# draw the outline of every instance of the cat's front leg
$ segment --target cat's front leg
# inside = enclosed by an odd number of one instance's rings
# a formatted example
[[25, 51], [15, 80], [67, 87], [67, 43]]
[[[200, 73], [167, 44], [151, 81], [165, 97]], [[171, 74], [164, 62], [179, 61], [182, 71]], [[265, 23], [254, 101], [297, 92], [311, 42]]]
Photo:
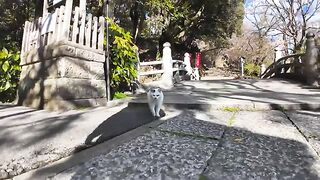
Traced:
[[149, 104], [149, 108], [153, 117], [157, 116], [156, 115], [155, 109], [155, 105], [153, 104]]
[[156, 106], [155, 109], [155, 116], [158, 118], [160, 118], [160, 114], [161, 106]]

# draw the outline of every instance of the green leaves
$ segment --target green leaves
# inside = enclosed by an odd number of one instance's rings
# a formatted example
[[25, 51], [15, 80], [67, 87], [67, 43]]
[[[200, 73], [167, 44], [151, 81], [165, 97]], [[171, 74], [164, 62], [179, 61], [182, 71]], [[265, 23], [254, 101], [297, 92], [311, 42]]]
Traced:
[[10, 65], [8, 61], [5, 61], [2, 65], [2, 70], [5, 72], [7, 72], [9, 68]]
[[20, 55], [19, 57], [19, 52], [13, 52], [9, 51], [5, 48], [3, 48], [0, 52], [0, 101], [3, 102], [9, 102], [14, 100], [15, 96], [14, 97], [19, 80], [19, 77], [21, 69], [19, 65]]
[[113, 21], [109, 18], [106, 18], [109, 24], [111, 39], [110, 49], [111, 53], [111, 86], [114, 92], [120, 92], [124, 91], [123, 87], [128, 87], [132, 81], [137, 77], [137, 73], [136, 64], [138, 62], [137, 51], [138, 50], [137, 46], [133, 43], [131, 34], [118, 25]]

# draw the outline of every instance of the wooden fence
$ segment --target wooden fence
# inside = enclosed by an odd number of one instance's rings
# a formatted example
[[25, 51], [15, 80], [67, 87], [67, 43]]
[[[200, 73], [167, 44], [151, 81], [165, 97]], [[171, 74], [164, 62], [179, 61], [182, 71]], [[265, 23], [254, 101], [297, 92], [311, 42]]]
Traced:
[[[152, 75], [161, 74], [161, 79], [166, 81], [170, 84], [175, 83], [171, 81], [174, 79], [172, 78], [176, 79], [177, 78], [172, 76], [175, 74], [175, 75], [179, 73], [179, 71], [186, 71], [186, 68], [181, 64], [185, 64], [183, 60], [172, 60], [170, 45], [169, 43], [165, 43], [164, 46], [163, 53], [163, 57], [159, 61], [139, 62], [138, 65], [138, 81], [140, 81], [142, 76], [148, 76]], [[161, 65], [161, 69], [156, 69], [155, 71], [153, 67], [152, 70], [144, 71], [143, 72], [144, 67], [148, 66], [151, 67], [158, 66], [156, 65]]]
[[25, 22], [24, 33], [21, 52], [22, 56], [27, 52], [31, 50], [61, 41], [67, 42], [73, 44], [75, 44], [99, 51], [103, 51], [105, 21], [105, 17], [93, 17], [92, 14], [86, 14], [86, 12], [79, 9], [79, 7], [75, 7], [75, 10], [72, 12], [67, 12], [64, 6], [60, 6], [60, 8], [56, 8], [55, 13], [49, 14], [45, 17], [41, 17], [32, 22], [27, 21]]

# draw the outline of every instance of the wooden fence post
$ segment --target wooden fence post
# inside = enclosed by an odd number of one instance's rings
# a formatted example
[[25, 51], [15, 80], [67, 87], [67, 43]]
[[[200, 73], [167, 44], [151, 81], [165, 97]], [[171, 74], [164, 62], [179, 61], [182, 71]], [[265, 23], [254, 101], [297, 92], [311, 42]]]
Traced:
[[318, 76], [317, 69], [317, 60], [319, 53], [319, 51], [315, 44], [315, 37], [314, 33], [310, 32], [308, 32], [306, 36], [307, 37], [306, 46], [306, 52], [304, 58], [304, 63], [303, 61], [304, 68], [303, 72], [307, 85], [318, 86], [317, 77]]
[[163, 55], [162, 60], [163, 64], [162, 67], [164, 71], [162, 78], [163, 84], [165, 88], [169, 88], [173, 87], [173, 70], [172, 63], [171, 46], [169, 42], [167, 42], [163, 44]]

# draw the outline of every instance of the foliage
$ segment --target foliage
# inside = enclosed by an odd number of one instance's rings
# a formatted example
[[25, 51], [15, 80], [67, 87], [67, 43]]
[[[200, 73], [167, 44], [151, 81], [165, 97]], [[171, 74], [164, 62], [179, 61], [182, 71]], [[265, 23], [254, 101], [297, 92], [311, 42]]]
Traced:
[[227, 106], [222, 109], [223, 111], [232, 112], [236, 112], [240, 111], [240, 108], [238, 107], [231, 107], [233, 106], [229, 107], [231, 106]]
[[128, 97], [125, 93], [121, 92], [115, 92], [114, 97], [112, 98], [117, 99], [122, 99]]
[[10, 52], [5, 48], [3, 48], [0, 52], [0, 101], [3, 102], [10, 102], [14, 100], [19, 80], [19, 77], [21, 69], [19, 65], [19, 52]]
[[253, 30], [244, 28], [243, 30], [243, 34], [236, 36], [233, 37], [230, 41], [230, 48], [224, 50], [223, 54], [225, 54], [229, 61], [228, 63], [232, 69], [239, 69], [239, 57], [243, 56], [244, 57], [246, 58], [245, 62], [250, 64], [251, 63], [258, 65], [265, 64], [269, 64], [273, 62], [274, 54], [274, 48], [270, 42], [265, 38], [267, 37], [261, 37], [256, 33], [252, 33], [252, 31]]
[[245, 63], [244, 70], [246, 75], [251, 76], [255, 76], [255, 77], [259, 75], [260, 69], [259, 65], [257, 65], [253, 63], [247, 63], [246, 65]]
[[200, 0], [196, 1], [192, 0], [182, 0], [178, 1], [168, 0], [131, 0], [127, 1], [119, 0], [114, 3], [114, 16], [117, 21], [134, 35], [134, 39], [140, 44], [139, 39], [143, 40], [153, 38], [158, 40], [159, 47], [161, 47], [163, 43], [167, 41], [174, 45], [178, 46], [185, 51], [190, 50], [197, 50], [197, 46], [195, 42], [198, 39], [205, 39], [217, 47], [224, 47], [233, 33], [240, 33], [244, 13], [244, 5], [243, 0], [214, 0], [210, 1]]
[[110, 43], [111, 71], [111, 86], [114, 92], [119, 91], [119, 92], [124, 91], [123, 87], [128, 87], [133, 80], [137, 77], [137, 72], [136, 65], [138, 61], [137, 52], [137, 46], [133, 43], [131, 33], [127, 32], [113, 21], [109, 18], [107, 18], [108, 24], [109, 22], [111, 45]]

